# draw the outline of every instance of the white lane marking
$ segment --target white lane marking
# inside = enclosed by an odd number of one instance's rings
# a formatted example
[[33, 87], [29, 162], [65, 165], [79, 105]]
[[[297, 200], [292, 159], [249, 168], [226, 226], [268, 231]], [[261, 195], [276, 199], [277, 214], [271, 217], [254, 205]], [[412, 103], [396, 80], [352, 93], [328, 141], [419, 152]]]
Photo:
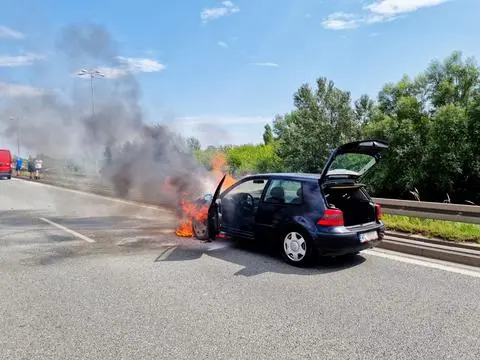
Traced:
[[474, 267], [460, 266], [456, 266], [457, 264], [450, 263], [446, 263], [435, 262], [429, 259], [424, 260], [417, 257], [408, 256], [403, 256], [398, 253], [398, 255], [395, 253], [385, 252], [384, 250], [372, 249], [368, 250], [364, 250], [363, 253], [374, 256], [382, 257], [388, 259], [402, 262], [415, 265], [432, 268], [459, 274], [480, 278], [480, 270], [476, 271]]
[[159, 229], [161, 230], [157, 230], [155, 231], [161, 233], [166, 234], [170, 234], [175, 232], [175, 229]]
[[47, 223], [64, 231], [74, 236], [90, 243], [94, 243], [96, 241], [92, 239], [75, 231], [74, 231], [63, 226], [45, 218], [41, 217], [39, 219]]
[[94, 197], [107, 200], [114, 202], [135, 206], [152, 210], [160, 211], [165, 212], [171, 212], [159, 206], [139, 204], [141, 203], [116, 198], [87, 192], [82, 190], [70, 189], [54, 185], [37, 182], [29, 181], [21, 179], [15, 179], [15, 181], [23, 181], [23, 182], [35, 185], [53, 188], [57, 190], [78, 194], [80, 195]]
[[169, 247], [167, 247], [165, 251], [158, 257], [157, 257], [156, 261], [163, 261], [167, 260], [171, 253], [173, 253], [178, 247], [176, 244], [175, 246]]

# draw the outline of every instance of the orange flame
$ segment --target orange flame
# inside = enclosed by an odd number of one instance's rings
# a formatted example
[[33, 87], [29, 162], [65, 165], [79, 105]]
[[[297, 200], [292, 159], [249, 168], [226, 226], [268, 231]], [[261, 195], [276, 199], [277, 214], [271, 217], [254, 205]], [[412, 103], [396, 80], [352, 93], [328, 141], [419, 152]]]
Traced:
[[208, 216], [208, 206], [198, 206], [195, 204], [185, 200], [181, 200], [180, 205], [182, 213], [182, 219], [179, 225], [176, 230], [176, 235], [183, 237], [189, 237], [193, 236], [192, 220], [194, 219], [199, 222], [206, 221]]
[[[193, 235], [192, 220], [194, 219], [200, 222], [206, 221], [208, 217], [208, 206], [200, 206], [184, 199], [189, 195], [185, 193], [183, 198], [180, 202], [180, 209], [182, 213], [182, 218], [176, 230], [176, 235], [183, 237], [192, 237]], [[213, 156], [211, 164], [212, 168], [211, 173], [217, 184], [224, 175], [226, 171], [227, 161], [223, 153], [218, 153]], [[238, 181], [230, 175], [228, 173], [222, 186], [222, 190], [229, 187]]]
[[[212, 173], [218, 183], [225, 173], [225, 169], [227, 165], [227, 159], [223, 153], [218, 153], [213, 156], [212, 161]], [[227, 173], [225, 180], [223, 184], [222, 189], [226, 189], [237, 182], [237, 180]]]
[[185, 220], [178, 226], [175, 232], [177, 236], [184, 237], [192, 237], [193, 235], [193, 230], [192, 226], [191, 221]]

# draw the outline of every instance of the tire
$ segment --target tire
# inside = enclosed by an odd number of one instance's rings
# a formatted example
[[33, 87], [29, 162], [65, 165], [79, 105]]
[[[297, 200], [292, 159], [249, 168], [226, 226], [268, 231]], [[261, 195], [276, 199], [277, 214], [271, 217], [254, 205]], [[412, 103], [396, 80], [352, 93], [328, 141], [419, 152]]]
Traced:
[[192, 219], [192, 228], [194, 236], [199, 240], [207, 240], [209, 239], [208, 228], [207, 222], [199, 222], [194, 219]]
[[310, 236], [306, 231], [297, 229], [292, 229], [285, 232], [281, 238], [281, 250], [282, 256], [286, 263], [298, 267], [305, 267], [311, 265], [316, 256], [316, 251]]

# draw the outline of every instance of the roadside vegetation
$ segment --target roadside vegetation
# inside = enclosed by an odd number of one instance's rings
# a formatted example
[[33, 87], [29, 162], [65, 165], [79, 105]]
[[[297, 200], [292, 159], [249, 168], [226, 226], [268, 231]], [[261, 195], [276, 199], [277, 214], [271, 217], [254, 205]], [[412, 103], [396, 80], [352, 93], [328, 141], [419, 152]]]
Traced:
[[436, 238], [448, 241], [459, 242], [471, 242], [480, 244], [480, 225], [438, 220], [417, 218], [412, 217], [383, 214], [383, 220], [388, 230], [421, 235], [431, 238]]

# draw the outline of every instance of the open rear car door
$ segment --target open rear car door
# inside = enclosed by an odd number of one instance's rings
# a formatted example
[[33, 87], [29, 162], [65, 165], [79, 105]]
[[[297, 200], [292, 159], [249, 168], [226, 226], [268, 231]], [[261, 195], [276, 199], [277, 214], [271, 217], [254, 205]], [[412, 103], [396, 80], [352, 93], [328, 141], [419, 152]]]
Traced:
[[345, 144], [340, 146], [332, 152], [320, 176], [320, 184], [328, 180], [338, 178], [348, 178], [356, 181], [363, 176], [380, 161], [381, 153], [388, 149], [388, 144], [380, 140], [362, 140]]
[[217, 200], [219, 196], [221, 190], [226, 177], [225, 174], [217, 187], [208, 210], [208, 234], [210, 240], [215, 240], [216, 236], [220, 233], [220, 223], [218, 207]]

